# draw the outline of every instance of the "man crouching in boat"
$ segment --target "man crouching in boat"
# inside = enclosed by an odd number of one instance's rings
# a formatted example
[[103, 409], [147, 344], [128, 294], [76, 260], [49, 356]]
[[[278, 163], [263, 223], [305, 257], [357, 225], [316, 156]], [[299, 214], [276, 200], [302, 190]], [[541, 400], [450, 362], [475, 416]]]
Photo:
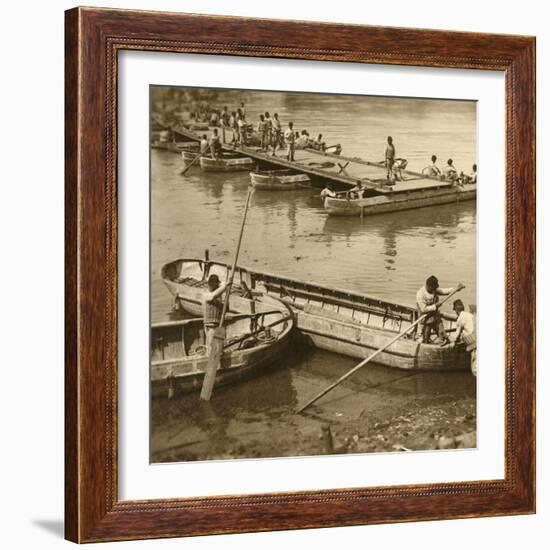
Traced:
[[213, 338], [215, 333], [215, 329], [219, 326], [223, 309], [223, 301], [221, 297], [228, 285], [221, 282], [216, 274], [210, 274], [207, 282], [208, 290], [202, 295], [203, 320], [206, 338], [207, 355], [209, 355]]
[[[467, 312], [462, 301], [458, 299], [453, 302], [453, 309], [457, 315], [455, 339], [455, 345], [460, 342], [464, 342], [466, 345], [466, 350], [470, 353], [472, 375], [477, 376], [476, 345], [476, 324], [475, 317], [472, 311]], [[476, 306], [470, 306], [471, 310]]]
[[[438, 279], [432, 275], [427, 279], [425, 284], [417, 291], [416, 298], [417, 307], [420, 315], [428, 314], [424, 321], [420, 323], [421, 334], [423, 343], [430, 343], [430, 338], [433, 331], [438, 335], [437, 343], [442, 346], [446, 345], [449, 341], [439, 310], [439, 296], [451, 294], [452, 288], [440, 288]], [[464, 288], [460, 282], [459, 288]]]

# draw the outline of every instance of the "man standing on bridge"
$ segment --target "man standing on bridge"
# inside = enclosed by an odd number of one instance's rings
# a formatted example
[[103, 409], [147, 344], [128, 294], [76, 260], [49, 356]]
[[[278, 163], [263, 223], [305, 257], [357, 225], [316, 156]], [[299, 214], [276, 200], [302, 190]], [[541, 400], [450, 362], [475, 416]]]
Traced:
[[395, 147], [393, 144], [393, 139], [390, 135], [387, 138], [387, 143], [385, 151], [385, 163], [387, 170], [387, 180], [393, 184], [394, 180], [393, 171], [393, 167], [395, 160], [396, 150], [395, 152]]
[[293, 128], [293, 123], [294, 122], [290, 121], [284, 135], [287, 145], [287, 160], [294, 161], [295, 142], [296, 138]]

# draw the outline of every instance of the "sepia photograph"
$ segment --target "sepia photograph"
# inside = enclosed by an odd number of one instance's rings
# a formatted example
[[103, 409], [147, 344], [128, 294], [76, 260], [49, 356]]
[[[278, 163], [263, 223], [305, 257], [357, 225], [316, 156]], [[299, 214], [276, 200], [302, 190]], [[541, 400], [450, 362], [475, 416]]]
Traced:
[[477, 227], [477, 102], [469, 100], [151, 85], [150, 90], [150, 462], [156, 463], [445, 450], [477, 447], [476, 349]]

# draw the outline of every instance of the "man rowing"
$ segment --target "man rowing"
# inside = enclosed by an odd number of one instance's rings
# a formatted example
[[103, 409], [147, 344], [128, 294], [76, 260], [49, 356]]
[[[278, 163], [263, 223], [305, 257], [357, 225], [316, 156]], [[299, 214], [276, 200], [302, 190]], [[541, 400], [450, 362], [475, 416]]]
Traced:
[[[438, 335], [437, 343], [443, 346], [449, 342], [439, 310], [439, 296], [450, 294], [454, 290], [451, 288], [440, 288], [438, 278], [432, 275], [426, 280], [425, 284], [417, 291], [416, 298], [416, 304], [420, 315], [428, 315], [420, 325], [421, 334], [423, 343], [430, 343], [432, 332]], [[465, 287], [459, 282], [458, 290]]]
[[207, 281], [208, 291], [204, 292], [202, 297], [203, 321], [206, 338], [207, 354], [209, 355], [216, 327], [218, 327], [221, 319], [223, 308], [223, 304], [222, 295], [229, 286], [225, 283], [221, 283], [216, 274], [211, 274]]

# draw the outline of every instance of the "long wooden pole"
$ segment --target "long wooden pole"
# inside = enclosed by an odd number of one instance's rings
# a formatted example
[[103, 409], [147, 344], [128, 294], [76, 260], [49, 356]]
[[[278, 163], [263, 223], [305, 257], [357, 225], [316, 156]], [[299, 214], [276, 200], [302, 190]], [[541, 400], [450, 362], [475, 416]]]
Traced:
[[[429, 315], [429, 312], [419, 317], [416, 321], [390, 341], [378, 349], [366, 358], [332, 384], [323, 390], [295, 412], [298, 414], [302, 412], [323, 396], [329, 392], [368, 363], [375, 357], [409, 332], [419, 323]], [[438, 304], [438, 308], [464, 287], [460, 285], [450, 293]]]
[[253, 188], [249, 187], [247, 198], [233, 263], [225, 292], [225, 297], [223, 301], [223, 308], [218, 327], [215, 330], [209, 352], [209, 355], [200, 396], [202, 400], [210, 401], [215, 381], [216, 373], [221, 364], [224, 342], [225, 338], [223, 326], [229, 303], [230, 292], [234, 277], [237, 264], [248, 211]]
[[207, 154], [210, 148], [210, 146], [208, 146], [205, 150], [204, 152], [198, 152], [196, 157], [187, 165], [181, 173], [180, 175], [185, 175], [186, 173], [201, 157]]
[[241, 246], [247, 215], [248, 210], [251, 196], [253, 192], [253, 187], [249, 186], [246, 203], [241, 226], [234, 260], [230, 274], [229, 280], [227, 285], [226, 294], [226, 299], [224, 299], [222, 313], [219, 324], [219, 327], [223, 327], [224, 319], [228, 309], [230, 288], [233, 282]]

